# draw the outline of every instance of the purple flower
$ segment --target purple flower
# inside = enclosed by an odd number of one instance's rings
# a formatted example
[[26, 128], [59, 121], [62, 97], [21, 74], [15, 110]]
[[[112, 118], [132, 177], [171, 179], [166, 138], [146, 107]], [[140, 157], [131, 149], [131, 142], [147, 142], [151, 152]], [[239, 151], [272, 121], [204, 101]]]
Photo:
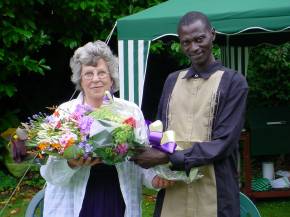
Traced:
[[91, 106], [87, 105], [78, 104], [76, 107], [76, 108], [73, 114], [75, 115], [73, 116], [79, 116], [77, 117], [85, 115], [85, 113], [93, 111], [93, 108]]
[[106, 94], [103, 98], [103, 104], [109, 104], [110, 102], [110, 100], [108, 96]]
[[81, 117], [78, 121], [78, 127], [80, 128], [80, 132], [83, 134], [89, 134], [90, 130], [90, 128], [93, 122], [93, 118], [89, 116], [85, 116]]
[[52, 123], [56, 122], [56, 118], [57, 119], [54, 115], [49, 115], [51, 116], [47, 116], [44, 121], [46, 123]]
[[39, 116], [36, 114], [35, 113], [32, 117], [33, 119], [37, 119]]
[[93, 147], [85, 141], [80, 143], [79, 144], [78, 146], [83, 149], [85, 153], [91, 153], [93, 151]]
[[111, 104], [113, 101], [113, 93], [110, 91], [105, 91], [105, 95], [103, 97], [103, 104]]

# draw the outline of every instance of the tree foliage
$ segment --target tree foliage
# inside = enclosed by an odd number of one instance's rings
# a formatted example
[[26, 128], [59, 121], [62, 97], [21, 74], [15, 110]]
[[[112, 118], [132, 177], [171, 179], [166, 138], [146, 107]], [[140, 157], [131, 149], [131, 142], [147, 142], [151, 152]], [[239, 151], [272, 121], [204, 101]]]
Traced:
[[44, 75], [45, 71], [50, 69], [41, 55], [40, 51], [53, 43], [58, 43], [65, 47], [72, 49], [90, 40], [100, 39], [105, 40], [108, 34], [114, 25], [115, 21], [120, 17], [139, 11], [162, 2], [162, 0], [151, 0], [147, 1], [143, 0], [125, 0], [121, 1], [117, 0], [104, 0], [100, 1], [92, 0], [24, 0], [20, 1], [14, 0], [5, 0], [0, 2], [1, 20], [0, 30], [1, 34], [0, 49], [0, 64], [1, 68], [0, 81], [0, 99], [3, 97], [13, 97], [17, 89], [13, 82], [14, 78], [22, 73], [34, 73]]
[[36, 55], [41, 47], [50, 43], [50, 39], [43, 28], [38, 25], [38, 20], [39, 12], [34, 10], [35, 5], [41, 5], [45, 2], [41, 0], [37, 1], [30, 0], [18, 1], [1, 1], [0, 5], [1, 15], [1, 21], [0, 30], [1, 34], [0, 61], [1, 72], [0, 77], [0, 99], [5, 96], [12, 97], [17, 90], [13, 83], [14, 78], [22, 73], [32, 72], [35, 73], [44, 74], [44, 71], [49, 69], [49, 66], [45, 65], [45, 61], [46, 60]]
[[262, 44], [258, 46], [251, 49], [250, 54], [250, 58], [248, 74], [248, 80], [250, 88], [249, 97], [250, 101], [250, 105], [259, 106], [284, 106], [289, 105], [290, 99], [290, 43], [284, 43], [286, 44], [278, 45]]

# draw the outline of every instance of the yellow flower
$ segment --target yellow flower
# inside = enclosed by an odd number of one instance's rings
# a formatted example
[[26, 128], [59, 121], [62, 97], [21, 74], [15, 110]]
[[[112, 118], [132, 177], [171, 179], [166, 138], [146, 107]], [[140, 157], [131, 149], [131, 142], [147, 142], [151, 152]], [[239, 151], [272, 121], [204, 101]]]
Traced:
[[67, 148], [73, 145], [75, 142], [74, 138], [71, 137], [67, 142], [65, 146], [65, 148]]
[[60, 150], [62, 148], [60, 144], [56, 143], [52, 144], [51, 143], [51, 147], [56, 148], [54, 149]]
[[46, 143], [40, 143], [38, 146], [38, 148], [42, 151], [46, 149], [48, 144]]

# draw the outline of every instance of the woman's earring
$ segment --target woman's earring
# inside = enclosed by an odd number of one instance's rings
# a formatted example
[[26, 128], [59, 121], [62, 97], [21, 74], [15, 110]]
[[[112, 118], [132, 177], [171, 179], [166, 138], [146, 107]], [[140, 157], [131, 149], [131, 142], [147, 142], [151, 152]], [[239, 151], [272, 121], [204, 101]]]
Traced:
[[113, 82], [110, 88], [110, 92], [112, 96], [114, 92], [113, 89], [114, 83]]

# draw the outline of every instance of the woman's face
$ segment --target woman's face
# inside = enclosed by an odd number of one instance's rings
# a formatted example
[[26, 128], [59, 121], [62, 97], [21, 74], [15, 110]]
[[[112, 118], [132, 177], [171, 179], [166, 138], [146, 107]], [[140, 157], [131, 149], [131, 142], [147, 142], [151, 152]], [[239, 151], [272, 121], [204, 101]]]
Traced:
[[110, 73], [108, 67], [106, 63], [103, 59], [100, 59], [95, 66], [83, 65], [82, 64], [81, 79], [81, 86], [83, 90], [87, 103], [91, 104], [95, 102], [101, 102], [103, 99], [104, 94], [106, 90], [110, 90], [113, 84], [113, 81], [110, 75]]

